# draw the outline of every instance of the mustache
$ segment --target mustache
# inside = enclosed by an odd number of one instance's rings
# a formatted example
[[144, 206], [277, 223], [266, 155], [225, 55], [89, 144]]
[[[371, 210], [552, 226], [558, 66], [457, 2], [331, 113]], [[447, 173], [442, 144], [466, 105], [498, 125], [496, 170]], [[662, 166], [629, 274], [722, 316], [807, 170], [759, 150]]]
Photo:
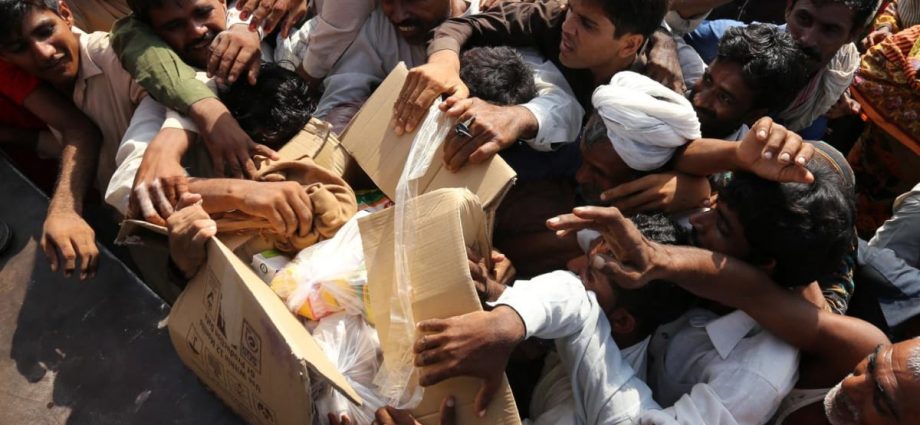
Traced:
[[404, 20], [399, 22], [395, 24], [397, 27], [402, 26], [412, 26], [419, 27], [419, 28], [423, 27], [422, 23], [419, 20], [415, 19], [406, 19]]
[[212, 31], [208, 31], [208, 32], [198, 39], [197, 39], [190, 43], [186, 46], [186, 50], [194, 50], [196, 46], [205, 42], [209, 44], [217, 35]]
[[[845, 393], [841, 392], [842, 381], [829, 391], [825, 398], [824, 403], [825, 413], [829, 421], [833, 425], [853, 425], [858, 423], [860, 415], [859, 412]], [[840, 412], [840, 409], [846, 409], [846, 413]]]

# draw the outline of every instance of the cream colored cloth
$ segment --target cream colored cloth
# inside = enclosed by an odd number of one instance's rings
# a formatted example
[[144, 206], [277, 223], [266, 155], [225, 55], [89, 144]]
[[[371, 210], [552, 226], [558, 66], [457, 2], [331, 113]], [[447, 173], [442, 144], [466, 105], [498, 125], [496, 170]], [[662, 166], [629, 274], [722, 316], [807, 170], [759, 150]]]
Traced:
[[592, 95], [592, 103], [607, 127], [607, 135], [617, 153], [630, 168], [640, 171], [650, 171], [661, 167], [670, 160], [677, 148], [691, 140], [701, 137], [699, 121], [693, 108], [688, 100], [675, 92], [643, 75], [629, 71], [623, 71], [614, 75], [609, 84], [598, 87]]
[[[294, 253], [317, 242], [331, 237], [357, 212], [357, 202], [353, 191], [341, 177], [318, 165], [308, 155], [296, 159], [275, 161], [263, 158], [257, 158], [258, 173], [253, 180], [265, 182], [295, 181], [302, 184], [311, 202], [312, 226], [309, 230], [300, 229], [290, 238], [266, 232], [266, 236], [273, 241], [278, 250]], [[255, 230], [264, 231], [270, 228], [270, 223], [264, 218], [252, 217], [237, 211], [216, 219], [220, 231], [245, 230]]]
[[826, 113], [852, 83], [857, 69], [860, 63], [860, 55], [854, 43], [850, 43], [841, 47], [829, 63], [814, 76], [806, 88], [801, 91], [791, 105], [778, 115], [784, 126], [793, 131], [798, 131], [808, 127], [819, 117]]
[[98, 32], [88, 34], [78, 29], [73, 28], [79, 39], [80, 55], [80, 65], [73, 94], [73, 103], [96, 124], [103, 136], [103, 142], [100, 148], [96, 180], [97, 187], [103, 191], [107, 188], [110, 178], [116, 169], [115, 155], [123, 136], [128, 128], [135, 110], [147, 93], [124, 69], [111, 46], [108, 33]]

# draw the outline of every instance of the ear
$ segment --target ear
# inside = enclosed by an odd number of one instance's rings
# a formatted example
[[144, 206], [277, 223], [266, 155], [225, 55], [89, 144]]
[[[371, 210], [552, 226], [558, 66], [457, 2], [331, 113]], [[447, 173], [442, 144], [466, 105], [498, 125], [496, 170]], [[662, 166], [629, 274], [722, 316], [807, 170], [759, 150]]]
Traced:
[[635, 317], [623, 308], [616, 307], [608, 316], [609, 321], [612, 327], [612, 333], [620, 335], [626, 335], [635, 331], [636, 327], [636, 322]]
[[622, 35], [621, 40], [623, 43], [623, 47], [620, 52], [620, 57], [627, 58], [635, 56], [645, 43], [646, 37], [639, 34], [631, 33]]
[[59, 0], [59, 14], [62, 19], [68, 26], [68, 27], [73, 28], [74, 24], [74, 17], [72, 12], [67, 4], [64, 0]]

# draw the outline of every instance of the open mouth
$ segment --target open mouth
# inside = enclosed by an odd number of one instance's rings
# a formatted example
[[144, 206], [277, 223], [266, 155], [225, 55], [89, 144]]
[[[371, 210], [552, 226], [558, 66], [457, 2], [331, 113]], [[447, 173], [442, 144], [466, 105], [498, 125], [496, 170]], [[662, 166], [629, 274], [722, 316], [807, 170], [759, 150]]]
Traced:
[[560, 50], [564, 51], [565, 52], [570, 52], [574, 51], [574, 44], [565, 37], [563, 37], [561, 42], [560, 45]]
[[68, 59], [66, 54], [59, 56], [59, 58], [53, 59], [45, 64], [43, 68], [44, 71], [49, 71], [57, 69], [61, 67], [67, 63]]

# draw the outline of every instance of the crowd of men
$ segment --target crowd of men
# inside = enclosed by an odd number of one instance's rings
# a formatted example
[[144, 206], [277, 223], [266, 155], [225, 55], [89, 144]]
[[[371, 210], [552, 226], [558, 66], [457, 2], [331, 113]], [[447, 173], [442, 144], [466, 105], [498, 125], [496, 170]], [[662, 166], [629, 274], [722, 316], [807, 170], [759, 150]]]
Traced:
[[[19, 145], [60, 163], [40, 244], [53, 270], [91, 280], [100, 261], [94, 230], [82, 217], [86, 203], [105, 202], [115, 221], [135, 217], [169, 228], [168, 281], [180, 288], [205, 262], [207, 240], [223, 230], [261, 232], [290, 254], [332, 236], [358, 209], [355, 193], [368, 179], [353, 178], [344, 162], [281, 158], [277, 152], [301, 130], [341, 132], [380, 83], [401, 62], [411, 69], [393, 110], [392, 130], [401, 135], [416, 131], [434, 104], [457, 123], [437, 157], [451, 173], [500, 155], [519, 175], [495, 216], [493, 258], [470, 257], [470, 268], [485, 311], [419, 323], [414, 352], [422, 386], [457, 376], [482, 378], [474, 412], [483, 413], [507, 371], [522, 363], [540, 372], [510, 379], [523, 417], [531, 424], [920, 424], [920, 177], [920, 2], [909, 0], [786, 0], [782, 15], [764, 18], [779, 24], [707, 19], [729, 0], [238, 0], [234, 5], [218, 0], [0, 0], [0, 145]], [[410, 413], [385, 406], [376, 413], [378, 423], [416, 424]], [[442, 404], [442, 422], [452, 423], [453, 398]], [[136, 258], [141, 272], [163, 271]]]

